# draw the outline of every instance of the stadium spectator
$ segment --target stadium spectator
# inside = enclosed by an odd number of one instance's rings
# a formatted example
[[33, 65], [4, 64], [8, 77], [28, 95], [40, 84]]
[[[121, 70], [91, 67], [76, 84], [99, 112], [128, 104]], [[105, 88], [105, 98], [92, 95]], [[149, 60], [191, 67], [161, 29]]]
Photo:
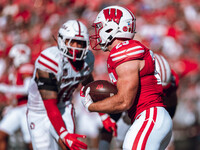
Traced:
[[7, 94], [9, 93], [10, 94], [14, 95], [13, 98], [16, 98], [17, 102], [16, 106], [11, 107], [7, 106], [5, 109], [9, 107], [9, 111], [8, 108], [5, 113], [3, 118], [0, 123], [0, 150], [4, 150], [8, 149], [8, 142], [9, 136], [13, 135], [16, 132], [20, 129], [23, 135], [23, 139], [27, 146], [27, 148], [31, 150], [32, 148], [30, 135], [28, 129], [26, 118], [27, 103], [28, 97], [28, 87], [33, 73], [34, 67], [30, 62], [31, 52], [31, 50], [27, 45], [23, 44], [15, 44], [11, 49], [9, 53], [9, 57], [12, 59], [14, 67], [15, 67], [16, 71], [14, 74], [9, 74], [14, 76], [11, 77], [12, 81], [13, 80], [11, 84], [7, 84], [3, 83], [0, 84], [0, 92]]

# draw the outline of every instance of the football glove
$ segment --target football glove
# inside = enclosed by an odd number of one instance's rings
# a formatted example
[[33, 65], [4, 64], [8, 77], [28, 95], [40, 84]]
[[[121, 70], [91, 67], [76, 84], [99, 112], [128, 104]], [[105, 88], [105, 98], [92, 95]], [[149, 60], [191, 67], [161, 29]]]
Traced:
[[67, 131], [66, 131], [64, 132], [60, 135], [60, 137], [66, 145], [70, 150], [74, 150], [87, 149], [87, 145], [76, 138], [86, 138], [86, 137], [85, 135], [73, 134], [72, 134]]
[[[93, 102], [93, 101], [90, 95], [89, 96], [90, 88], [89, 86], [86, 90], [85, 95], [86, 96], [82, 99], [82, 103], [88, 112], [89, 112], [88, 108]], [[82, 95], [84, 95], [83, 93]]]
[[117, 125], [115, 121], [107, 114], [101, 113], [99, 113], [101, 120], [105, 129], [109, 132], [113, 132], [113, 136], [117, 136]]

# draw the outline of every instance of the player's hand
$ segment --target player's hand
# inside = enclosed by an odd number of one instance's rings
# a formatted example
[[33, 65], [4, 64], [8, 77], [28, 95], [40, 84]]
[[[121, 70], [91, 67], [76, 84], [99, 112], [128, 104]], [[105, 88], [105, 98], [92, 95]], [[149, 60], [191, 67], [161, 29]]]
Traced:
[[115, 121], [111, 118], [110, 117], [108, 114], [104, 114], [100, 113], [100, 115], [104, 128], [109, 132], [113, 132], [113, 136], [117, 136], [117, 125]]
[[66, 145], [70, 150], [74, 150], [87, 149], [87, 145], [76, 138], [86, 138], [86, 136], [84, 135], [74, 134], [70, 134], [70, 133], [66, 131], [64, 132], [60, 135], [60, 137]]
[[89, 96], [90, 88], [89, 86], [86, 90], [85, 95], [85, 97], [82, 101], [82, 103], [86, 109], [87, 110], [89, 111], [88, 108], [93, 102], [93, 101], [90, 95]]

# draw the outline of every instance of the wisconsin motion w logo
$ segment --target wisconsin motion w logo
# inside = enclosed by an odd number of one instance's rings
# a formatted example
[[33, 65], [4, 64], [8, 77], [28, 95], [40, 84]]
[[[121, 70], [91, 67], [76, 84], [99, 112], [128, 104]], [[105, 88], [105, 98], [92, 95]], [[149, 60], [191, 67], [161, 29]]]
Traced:
[[111, 9], [107, 9], [103, 10], [104, 15], [106, 20], [111, 21], [112, 21], [112, 20], [118, 24], [119, 24], [121, 18], [123, 14], [121, 10], [112, 8]]

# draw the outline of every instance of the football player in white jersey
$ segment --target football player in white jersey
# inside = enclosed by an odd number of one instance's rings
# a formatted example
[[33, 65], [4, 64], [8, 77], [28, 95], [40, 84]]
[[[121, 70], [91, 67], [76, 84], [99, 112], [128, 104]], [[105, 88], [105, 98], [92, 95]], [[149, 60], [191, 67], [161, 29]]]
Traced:
[[85, 136], [76, 134], [75, 131], [74, 108], [72, 102], [72, 96], [74, 91], [78, 86], [81, 82], [83, 86], [94, 80], [92, 74], [94, 63], [94, 56], [91, 51], [88, 50], [89, 42], [89, 37], [87, 29], [85, 25], [81, 22], [77, 20], [70, 20], [65, 22], [59, 30], [57, 40], [58, 47], [55, 46], [48, 48], [41, 52], [35, 63], [35, 69], [33, 77], [29, 88], [28, 103], [28, 109], [27, 116], [28, 125], [32, 140], [33, 145], [33, 149], [42, 150], [58, 150], [58, 142], [62, 149], [70, 149], [72, 150], [87, 149], [87, 145], [83, 142], [77, 138], [85, 138]]
[[0, 150], [4, 150], [8, 149], [8, 140], [9, 136], [14, 134], [14, 133], [20, 129], [22, 133], [24, 142], [25, 142], [28, 147], [28, 149], [32, 149], [30, 136], [27, 125], [26, 116], [28, 92], [28, 89], [31, 78], [33, 74], [34, 69], [34, 65], [28, 62], [30, 61], [31, 50], [27, 45], [23, 44], [15, 44], [10, 50], [8, 55], [11, 59], [13, 63], [14, 66], [13, 73], [9, 73], [10, 79], [11, 84], [7, 84], [1, 83], [0, 86], [0, 92], [7, 94], [13, 94], [16, 100], [17, 100], [16, 104], [17, 105], [10, 108], [7, 112], [3, 118], [0, 123]]

